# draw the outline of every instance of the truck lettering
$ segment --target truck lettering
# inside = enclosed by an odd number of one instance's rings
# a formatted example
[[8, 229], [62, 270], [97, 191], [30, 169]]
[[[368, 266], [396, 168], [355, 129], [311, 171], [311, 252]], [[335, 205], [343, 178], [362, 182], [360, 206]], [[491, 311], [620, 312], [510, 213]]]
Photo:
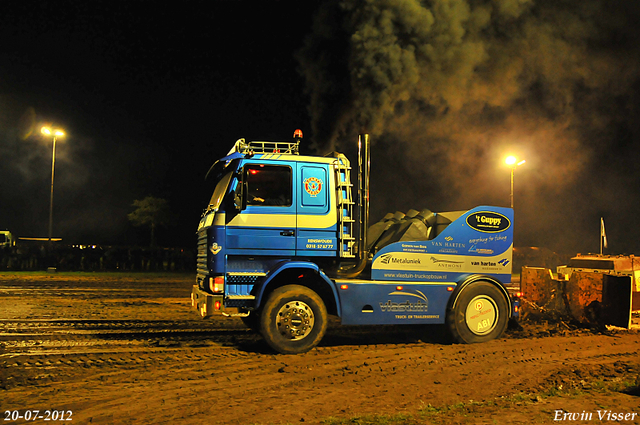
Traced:
[[501, 221], [501, 218], [492, 217], [488, 217], [480, 215], [476, 215], [476, 218], [477, 222], [482, 223], [488, 224], [492, 226], [499, 226]]
[[393, 302], [389, 300], [385, 303], [379, 303], [380, 307], [383, 312], [426, 312], [428, 309], [428, 304], [418, 301], [416, 303], [412, 303], [408, 301], [397, 303]]
[[481, 331], [491, 326], [491, 322], [489, 320], [485, 319], [478, 323], [477, 330], [477, 331]]
[[475, 266], [490, 266], [494, 267], [497, 266], [497, 263], [486, 261], [474, 261], [470, 263]]

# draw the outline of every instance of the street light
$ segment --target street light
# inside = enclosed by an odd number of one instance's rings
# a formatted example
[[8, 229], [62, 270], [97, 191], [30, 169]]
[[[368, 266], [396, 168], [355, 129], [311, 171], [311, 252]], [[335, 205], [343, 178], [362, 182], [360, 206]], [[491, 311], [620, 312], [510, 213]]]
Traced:
[[44, 135], [53, 137], [52, 165], [51, 172], [50, 204], [49, 219], [48, 239], [50, 245], [52, 238], [52, 223], [53, 201], [54, 181], [55, 159], [56, 142], [58, 137], [62, 137], [66, 134], [60, 129], [52, 129], [48, 127], [42, 127], [41, 131]]
[[509, 156], [505, 159], [505, 163], [511, 167], [511, 174], [510, 183], [511, 181], [510, 200], [512, 210], [514, 206], [514, 172], [516, 167], [522, 165], [527, 161], [523, 160], [519, 161], [515, 156]]

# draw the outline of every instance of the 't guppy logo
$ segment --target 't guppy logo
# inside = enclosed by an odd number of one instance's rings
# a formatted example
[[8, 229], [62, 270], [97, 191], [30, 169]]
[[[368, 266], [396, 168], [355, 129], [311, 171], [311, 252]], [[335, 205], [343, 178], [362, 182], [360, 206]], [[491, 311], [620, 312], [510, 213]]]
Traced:
[[210, 250], [214, 256], [215, 255], [216, 255], [221, 251], [222, 247], [215, 243], [215, 242], [211, 245]]
[[401, 291], [395, 291], [388, 294], [390, 296], [394, 295], [414, 297], [418, 298], [417, 302], [406, 301], [398, 303], [389, 300], [385, 303], [379, 303], [382, 312], [428, 312], [428, 299], [425, 294], [416, 289], [416, 293]]
[[507, 230], [511, 225], [510, 219], [499, 213], [488, 211], [481, 212], [473, 213], [467, 216], [466, 222], [471, 228], [484, 233], [498, 233]]

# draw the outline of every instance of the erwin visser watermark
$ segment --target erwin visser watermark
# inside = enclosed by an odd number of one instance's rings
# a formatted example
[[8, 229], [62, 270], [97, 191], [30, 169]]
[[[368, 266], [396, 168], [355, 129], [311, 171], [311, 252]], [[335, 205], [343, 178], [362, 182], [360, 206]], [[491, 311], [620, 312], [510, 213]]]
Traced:
[[554, 421], [587, 421], [591, 420], [608, 421], [633, 421], [638, 417], [640, 417], [640, 413], [630, 412], [618, 412], [610, 410], [583, 411], [581, 412], [567, 412], [563, 410], [554, 410]]

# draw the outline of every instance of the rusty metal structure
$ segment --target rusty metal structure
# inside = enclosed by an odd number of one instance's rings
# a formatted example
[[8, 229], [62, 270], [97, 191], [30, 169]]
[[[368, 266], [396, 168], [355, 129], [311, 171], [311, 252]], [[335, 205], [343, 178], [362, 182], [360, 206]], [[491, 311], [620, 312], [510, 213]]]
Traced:
[[617, 255], [579, 254], [569, 261], [568, 265], [558, 267], [555, 277], [549, 268], [523, 267], [521, 273], [522, 315], [534, 312], [547, 313], [568, 317], [583, 322], [611, 325], [625, 328], [640, 327], [640, 258], [633, 255]]

